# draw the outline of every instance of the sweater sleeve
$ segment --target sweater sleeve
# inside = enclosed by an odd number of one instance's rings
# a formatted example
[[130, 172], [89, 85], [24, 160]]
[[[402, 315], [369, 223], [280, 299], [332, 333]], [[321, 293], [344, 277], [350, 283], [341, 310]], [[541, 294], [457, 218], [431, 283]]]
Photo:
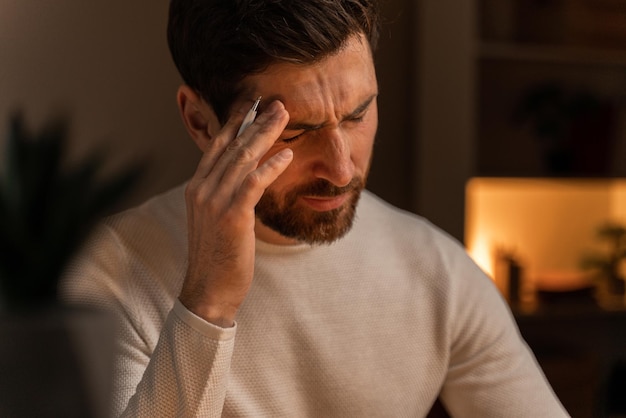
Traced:
[[449, 312], [450, 364], [441, 395], [442, 400], [453, 417], [496, 417], [500, 416], [515, 417], [552, 418], [569, 416], [554, 394], [530, 350], [521, 337], [508, 307], [493, 282], [463, 253], [449, 263], [451, 277], [456, 277], [449, 293], [451, 305]]
[[113, 388], [111, 399], [112, 416], [146, 417], [151, 418], [163, 416], [174, 417], [220, 417], [222, 412], [236, 331], [236, 327], [224, 329], [215, 326], [194, 315], [179, 302], [169, 287], [164, 286], [129, 260], [128, 250], [111, 230], [105, 228], [91, 240], [68, 269], [61, 287], [62, 296], [67, 302], [91, 306], [113, 312], [117, 322], [117, 338]]
[[[155, 349], [149, 358], [138, 363], [133, 361], [131, 356], [122, 356], [118, 365], [118, 387], [123, 395], [134, 392], [122, 416], [151, 418], [160, 416], [183, 417], [220, 417], [226, 393], [228, 373], [233, 349], [235, 328], [222, 329], [205, 322], [185, 309], [177, 300], [174, 307], [168, 316]], [[139, 374], [141, 379], [135, 390], [134, 383]], [[144, 371], [144, 364], [147, 360], [147, 366]]]

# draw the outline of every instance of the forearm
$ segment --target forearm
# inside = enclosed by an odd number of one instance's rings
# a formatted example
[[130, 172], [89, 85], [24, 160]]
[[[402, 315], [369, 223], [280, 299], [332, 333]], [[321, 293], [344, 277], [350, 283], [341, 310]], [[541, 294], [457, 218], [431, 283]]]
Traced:
[[[158, 343], [134, 393], [122, 415], [132, 417], [179, 416], [200, 416], [204, 417], [221, 416], [227, 385], [227, 380], [234, 343], [235, 328], [223, 329], [208, 324], [185, 309], [181, 304], [177, 303], [167, 319]], [[118, 388], [133, 377], [122, 373], [118, 378]], [[116, 415], [120, 415], [118, 399]]]

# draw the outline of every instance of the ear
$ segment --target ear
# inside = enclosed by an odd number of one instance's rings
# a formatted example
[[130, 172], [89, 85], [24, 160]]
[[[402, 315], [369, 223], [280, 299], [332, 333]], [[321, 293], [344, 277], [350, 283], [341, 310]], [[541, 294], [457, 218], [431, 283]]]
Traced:
[[177, 102], [183, 122], [189, 134], [200, 150], [204, 152], [211, 141], [217, 134], [221, 130], [221, 126], [215, 113], [210, 105], [194, 90], [186, 85], [181, 85], [177, 92]]

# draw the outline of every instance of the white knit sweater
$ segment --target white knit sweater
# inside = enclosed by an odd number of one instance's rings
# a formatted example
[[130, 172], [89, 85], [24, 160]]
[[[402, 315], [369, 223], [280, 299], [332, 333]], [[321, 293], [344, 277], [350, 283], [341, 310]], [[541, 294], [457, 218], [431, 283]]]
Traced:
[[276, 246], [258, 241], [254, 282], [232, 329], [220, 329], [191, 314], [176, 300], [186, 271], [186, 224], [183, 185], [140, 206], [108, 219], [69, 270], [64, 292], [68, 299], [113, 309], [120, 317], [119, 360], [117, 364], [113, 414], [137, 417], [415, 417], [425, 416], [439, 395], [453, 417], [556, 417], [567, 416], [546, 382], [533, 357], [519, 335], [505, 303], [487, 276], [469, 259], [461, 246], [419, 217], [394, 209], [366, 191], [362, 197], [353, 229], [340, 241], [328, 246]]

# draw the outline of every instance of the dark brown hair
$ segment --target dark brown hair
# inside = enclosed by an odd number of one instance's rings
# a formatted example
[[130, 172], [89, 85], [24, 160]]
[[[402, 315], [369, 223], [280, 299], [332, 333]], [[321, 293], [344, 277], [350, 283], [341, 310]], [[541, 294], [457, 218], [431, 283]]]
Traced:
[[171, 0], [167, 35], [171, 55], [185, 83], [200, 93], [204, 99], [211, 104], [220, 122], [224, 123], [228, 116], [228, 110], [239, 94], [239, 84], [246, 76], [263, 71], [271, 64], [279, 62], [310, 64], [336, 53], [343, 47], [350, 36], [361, 33], [365, 35], [373, 51], [376, 47], [379, 31], [379, 14], [376, 0]]

